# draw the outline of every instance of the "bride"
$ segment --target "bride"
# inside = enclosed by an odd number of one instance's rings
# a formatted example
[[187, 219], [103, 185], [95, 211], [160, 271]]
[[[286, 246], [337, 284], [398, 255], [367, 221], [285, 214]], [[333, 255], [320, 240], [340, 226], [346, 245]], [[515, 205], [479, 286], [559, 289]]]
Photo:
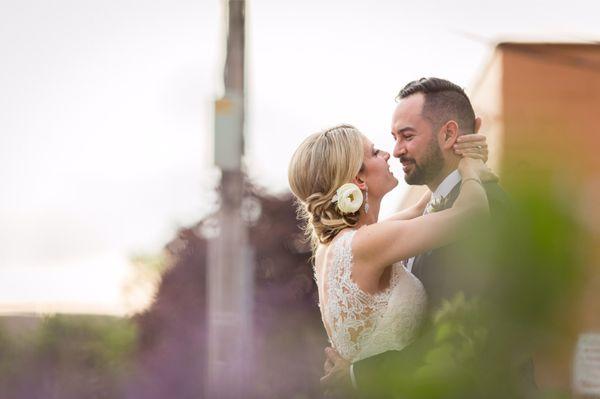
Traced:
[[[318, 287], [320, 309], [323, 323], [332, 346], [344, 359], [353, 362], [390, 350], [401, 350], [415, 338], [426, 308], [427, 296], [421, 282], [404, 267], [402, 261], [452, 242], [461, 226], [489, 213], [487, 198], [480, 178], [490, 172], [480, 159], [462, 157], [458, 169], [462, 178], [460, 194], [451, 208], [430, 214], [425, 209], [432, 193], [425, 194], [417, 204], [382, 221], [377, 220], [382, 198], [398, 184], [388, 165], [389, 153], [378, 149], [357, 129], [349, 125], [340, 125], [307, 137], [296, 150], [291, 160], [288, 173], [290, 187], [299, 204], [299, 211], [306, 224], [305, 228], [312, 241], [315, 279]], [[486, 139], [479, 135], [480, 141], [471, 141], [472, 148], [465, 153], [478, 153]]]

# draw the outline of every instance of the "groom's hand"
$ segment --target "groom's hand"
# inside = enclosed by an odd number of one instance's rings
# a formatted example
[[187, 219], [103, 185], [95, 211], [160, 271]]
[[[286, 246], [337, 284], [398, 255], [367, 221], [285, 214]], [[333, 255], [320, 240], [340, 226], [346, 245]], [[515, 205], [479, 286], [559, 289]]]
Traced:
[[329, 392], [348, 392], [352, 391], [352, 386], [350, 374], [350, 369], [351, 363], [342, 357], [332, 348], [329, 347], [324, 350], [327, 358], [324, 365], [325, 375], [320, 379], [321, 383], [326, 389]]

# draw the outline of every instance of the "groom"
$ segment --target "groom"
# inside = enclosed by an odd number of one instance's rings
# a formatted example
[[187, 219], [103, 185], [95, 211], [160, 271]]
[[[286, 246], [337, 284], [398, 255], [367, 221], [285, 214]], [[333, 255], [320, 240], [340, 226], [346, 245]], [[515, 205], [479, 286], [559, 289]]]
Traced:
[[[391, 134], [395, 142], [393, 154], [402, 164], [406, 182], [411, 185], [426, 185], [432, 192], [431, 204], [426, 211], [447, 209], [452, 206], [459, 193], [461, 178], [457, 170], [461, 155], [461, 146], [456, 142], [459, 136], [478, 131], [481, 123], [480, 119], [476, 118], [470, 101], [462, 88], [452, 82], [437, 78], [423, 78], [407, 84], [397, 96], [397, 105], [392, 118]], [[329, 389], [345, 388], [350, 391], [357, 391], [370, 398], [374, 386], [379, 388], [386, 386], [393, 391], [394, 379], [402, 369], [409, 370], [415, 367], [413, 361], [431, 342], [422, 337], [401, 351], [390, 351], [351, 364], [341, 357], [331, 348], [326, 348], [325, 376], [320, 380]], [[457, 292], [477, 293], [477, 278], [464, 278], [464, 261], [457, 269], [458, 262], [454, 261], [458, 246], [453, 245], [413, 257], [405, 265], [422, 283], [428, 295], [430, 310], [438, 308], [443, 299], [451, 299]], [[506, 193], [495, 182], [485, 183], [492, 218], [500, 217], [508, 211], [509, 203]], [[383, 396], [393, 396], [396, 392], [385, 392]]]

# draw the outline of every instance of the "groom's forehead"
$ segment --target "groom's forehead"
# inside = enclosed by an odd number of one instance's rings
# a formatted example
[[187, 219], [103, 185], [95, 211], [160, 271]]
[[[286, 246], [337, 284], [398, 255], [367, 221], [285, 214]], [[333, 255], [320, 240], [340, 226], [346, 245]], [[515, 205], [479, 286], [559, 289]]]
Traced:
[[399, 131], [408, 128], [416, 129], [423, 121], [422, 108], [423, 103], [417, 99], [413, 99], [411, 95], [410, 97], [400, 100], [394, 112], [392, 120], [392, 131]]
[[421, 116], [421, 115], [425, 101], [425, 96], [421, 93], [417, 93], [412, 95], [405, 98], [400, 99], [396, 107], [394, 114], [400, 116], [406, 117], [410, 117]]

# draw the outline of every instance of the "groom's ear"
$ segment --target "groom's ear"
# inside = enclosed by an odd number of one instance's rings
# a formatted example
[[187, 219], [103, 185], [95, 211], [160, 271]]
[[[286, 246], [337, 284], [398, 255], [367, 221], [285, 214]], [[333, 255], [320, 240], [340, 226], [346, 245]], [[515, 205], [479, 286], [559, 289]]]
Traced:
[[482, 121], [481, 117], [476, 117], [474, 123], [474, 133], [478, 133], [481, 127]]
[[447, 150], [452, 149], [452, 147], [455, 143], [459, 135], [459, 129], [458, 125], [455, 121], [451, 120], [444, 124], [440, 130], [441, 144], [442, 148]]

